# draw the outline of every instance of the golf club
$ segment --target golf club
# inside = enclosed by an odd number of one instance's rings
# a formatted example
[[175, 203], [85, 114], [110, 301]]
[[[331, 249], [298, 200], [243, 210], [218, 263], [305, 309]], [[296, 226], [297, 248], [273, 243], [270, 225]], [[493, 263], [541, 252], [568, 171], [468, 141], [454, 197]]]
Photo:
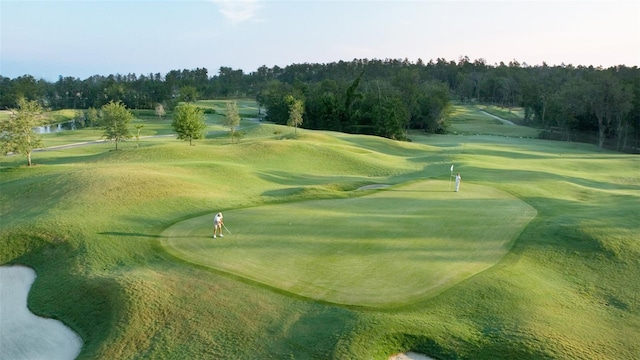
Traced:
[[232, 234], [227, 227], [223, 224], [223, 226], [228, 233], [231, 234]]

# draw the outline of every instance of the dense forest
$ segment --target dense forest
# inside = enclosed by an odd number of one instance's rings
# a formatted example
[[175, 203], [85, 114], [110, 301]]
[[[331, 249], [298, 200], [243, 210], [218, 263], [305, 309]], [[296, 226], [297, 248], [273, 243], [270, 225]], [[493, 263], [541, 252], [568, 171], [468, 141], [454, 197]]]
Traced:
[[590, 142], [599, 146], [629, 152], [640, 152], [640, 70], [636, 67], [619, 66], [606, 68], [565, 65], [555, 66], [531, 66], [514, 61], [491, 65], [482, 59], [472, 60], [463, 56], [458, 61], [438, 60], [412, 62], [400, 59], [357, 59], [324, 64], [293, 64], [283, 68], [263, 66], [249, 74], [227, 67], [221, 67], [216, 75], [210, 75], [206, 68], [173, 70], [164, 75], [160, 74], [95, 75], [85, 79], [61, 76], [53, 83], [27, 75], [11, 79], [0, 75], [0, 108], [15, 108], [19, 99], [36, 100], [49, 109], [96, 109], [111, 101], [121, 101], [131, 109], [153, 109], [159, 104], [170, 111], [180, 100], [190, 102], [198, 99], [255, 98], [264, 109], [264, 119], [287, 125], [292, 105], [302, 103], [304, 111], [301, 127], [377, 135], [395, 139], [406, 139], [407, 129], [419, 129], [432, 133], [446, 132], [446, 118], [452, 102], [470, 102], [524, 108], [523, 124], [540, 128], [542, 138]]

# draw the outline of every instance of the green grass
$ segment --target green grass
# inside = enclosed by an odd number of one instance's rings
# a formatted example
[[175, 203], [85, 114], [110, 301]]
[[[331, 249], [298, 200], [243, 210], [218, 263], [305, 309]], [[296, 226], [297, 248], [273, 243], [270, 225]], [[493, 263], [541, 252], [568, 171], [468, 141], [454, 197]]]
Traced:
[[[104, 131], [99, 127], [89, 127], [75, 130], [66, 130], [44, 134], [41, 135], [44, 147], [48, 147], [72, 144], [74, 143], [91, 142], [104, 139], [103, 136]], [[133, 137], [126, 141], [135, 144], [137, 131], [134, 126], [139, 124], [143, 126], [140, 132], [141, 137], [168, 135], [173, 133], [170, 128], [171, 120], [166, 118], [162, 120], [154, 119], [145, 119], [147, 120], [136, 119], [130, 123], [130, 132]]]
[[207, 109], [211, 109], [215, 110], [217, 114], [226, 114], [226, 103], [229, 101], [237, 101], [238, 111], [241, 117], [248, 117], [253, 118], [257, 117], [258, 113], [258, 106], [255, 100], [243, 99], [234, 99], [232, 100], [198, 100], [195, 104], [199, 107]]
[[[492, 135], [411, 136], [412, 142], [401, 143], [374, 137], [302, 130], [294, 137], [291, 128], [243, 121], [244, 139], [232, 145], [216, 115], [208, 118], [208, 137], [192, 146], [168, 136], [125, 142], [119, 152], [109, 143], [33, 153], [35, 167], [26, 168], [22, 156], [0, 158], [0, 264], [20, 263], [33, 267], [38, 275], [29, 297], [29, 307], [38, 314], [62, 320], [80, 334], [85, 343], [79, 359], [110, 358], [248, 358], [385, 359], [391, 354], [412, 349], [440, 359], [634, 359], [640, 350], [637, 332], [640, 327], [640, 244], [637, 239], [640, 192], [639, 157], [600, 150], [591, 145]], [[223, 210], [231, 235], [212, 241], [209, 224], [214, 212]], [[451, 163], [463, 178], [460, 194], [447, 191]], [[455, 276], [445, 287], [429, 290], [442, 276], [436, 268]], [[390, 184], [389, 189], [356, 191], [361, 185]], [[159, 120], [155, 131], [162, 134], [169, 127]], [[92, 136], [69, 135], [58, 143]], [[379, 219], [391, 216], [390, 225]]]
[[450, 126], [448, 131], [453, 134], [470, 135], [499, 135], [513, 137], [534, 138], [538, 136], [538, 130], [533, 128], [517, 125], [517, 126], [506, 124], [483, 113], [484, 111], [507, 120], [514, 121], [518, 121], [522, 119], [516, 109], [512, 113], [493, 106], [483, 106], [459, 104], [455, 104], [449, 119]]
[[0, 121], [5, 121], [9, 119], [11, 112], [8, 110], [0, 110]]
[[62, 110], [58, 110], [52, 111], [49, 115], [49, 120], [52, 124], [63, 123], [68, 122], [74, 119], [76, 115], [76, 110], [72, 109], [60, 109]]
[[[164, 243], [173, 254], [188, 261], [227, 272], [305, 297], [341, 304], [375, 307], [385, 307], [403, 305], [433, 296], [469, 277], [492, 266], [506, 254], [523, 228], [535, 215], [535, 210], [516, 198], [494, 189], [471, 184], [465, 187], [465, 192], [456, 194], [446, 190], [451, 186], [442, 181], [424, 181], [356, 198], [308, 201], [227, 211], [226, 215], [228, 226], [239, 229], [224, 239], [211, 239], [211, 214], [179, 222], [162, 233]], [[478, 207], [484, 208], [481, 213], [476, 212]], [[293, 191], [306, 191], [301, 187]]]
[[[141, 137], [167, 136], [174, 133], [171, 127], [172, 119], [171, 115], [160, 118], [149, 113], [149, 111], [134, 110], [133, 112], [136, 116], [129, 126], [132, 138], [124, 141], [135, 148], [137, 130], [135, 125], [142, 125], [140, 132]], [[48, 147], [59, 146], [77, 143], [88, 142], [94, 142], [99, 140], [103, 140], [103, 130], [100, 126], [91, 127], [74, 130], [67, 130], [45, 134], [42, 134], [43, 146]], [[205, 121], [207, 124], [207, 136], [213, 137], [222, 135], [229, 130], [220, 125], [222, 120], [222, 115], [217, 114], [205, 115]], [[247, 121], [240, 124], [244, 127], [250, 127], [256, 124]]]

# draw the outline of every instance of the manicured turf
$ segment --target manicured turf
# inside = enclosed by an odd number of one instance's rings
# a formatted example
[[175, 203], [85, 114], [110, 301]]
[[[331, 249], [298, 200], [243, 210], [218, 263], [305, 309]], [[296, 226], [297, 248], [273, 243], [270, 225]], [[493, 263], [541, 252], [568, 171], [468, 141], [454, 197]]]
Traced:
[[188, 261], [238, 275], [306, 297], [343, 304], [376, 307], [402, 305], [432, 296], [493, 265], [507, 253], [513, 241], [536, 213], [534, 209], [515, 197], [489, 187], [470, 184], [464, 186], [464, 191], [455, 193], [446, 181], [424, 181], [375, 192], [369, 195], [347, 199], [308, 201], [235, 210], [225, 212], [228, 226], [235, 230], [223, 238], [211, 239], [212, 216], [207, 215], [180, 222], [163, 232], [163, 243], [174, 254]]
[[[24, 156], [0, 157], [0, 264], [25, 264], [39, 274], [29, 296], [29, 308], [40, 315], [61, 320], [82, 336], [84, 346], [79, 359], [291, 358], [298, 359], [385, 359], [391, 354], [412, 350], [440, 359], [636, 359], [640, 349], [640, 281], [640, 252], [638, 210], [640, 199], [640, 157], [600, 150], [591, 145], [522, 138], [515, 136], [410, 134], [411, 142], [397, 142], [374, 137], [299, 130], [296, 137], [290, 128], [242, 120], [243, 140], [232, 145], [218, 115], [211, 115], [207, 138], [191, 146], [168, 136], [124, 143], [117, 152], [110, 143], [33, 153], [34, 168], [26, 168]], [[428, 290], [438, 276], [429, 266], [434, 259], [460, 266], [457, 280], [440, 289]], [[211, 240], [210, 223], [214, 212], [223, 210], [231, 235]], [[462, 191], [457, 194], [447, 190], [451, 163], [463, 175]], [[176, 250], [162, 245], [173, 242], [207, 249], [176, 256]], [[360, 186], [389, 183], [389, 189], [356, 191]], [[424, 219], [435, 219], [452, 229], [429, 227]], [[171, 232], [182, 227], [191, 234], [183, 241]], [[67, 139], [93, 137], [83, 129]], [[391, 213], [391, 224], [370, 219], [386, 218]], [[354, 292], [347, 286], [353, 271]], [[164, 131], [159, 120], [154, 131]], [[468, 229], [457, 228], [463, 219]], [[484, 232], [496, 229], [495, 237]]]
[[455, 106], [450, 121], [449, 131], [454, 134], [473, 135], [499, 135], [512, 137], [537, 138], [539, 130], [524, 126], [505, 124], [498, 120], [482, 112], [484, 111], [507, 120], [511, 120], [518, 121], [522, 119], [515, 110], [512, 114], [507, 111], [499, 108], [488, 106], [480, 106], [469, 104], [461, 104]]
[[10, 116], [11, 112], [8, 110], [0, 110], [0, 121], [3, 121], [7, 120]]

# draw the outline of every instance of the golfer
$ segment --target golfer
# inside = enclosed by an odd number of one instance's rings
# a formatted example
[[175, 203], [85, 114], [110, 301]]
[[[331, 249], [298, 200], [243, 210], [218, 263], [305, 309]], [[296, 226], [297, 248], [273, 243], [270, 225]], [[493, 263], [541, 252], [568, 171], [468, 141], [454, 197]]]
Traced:
[[213, 232], [213, 238], [216, 238], [216, 234], [218, 233], [220, 237], [224, 237], [222, 233], [222, 228], [224, 224], [223, 221], [223, 216], [221, 212], [218, 212], [214, 217], [213, 223], [214, 227]]
[[461, 183], [461, 178], [460, 173], [457, 173], [455, 177], [455, 192], [457, 192], [459, 191], [460, 181]]

